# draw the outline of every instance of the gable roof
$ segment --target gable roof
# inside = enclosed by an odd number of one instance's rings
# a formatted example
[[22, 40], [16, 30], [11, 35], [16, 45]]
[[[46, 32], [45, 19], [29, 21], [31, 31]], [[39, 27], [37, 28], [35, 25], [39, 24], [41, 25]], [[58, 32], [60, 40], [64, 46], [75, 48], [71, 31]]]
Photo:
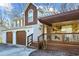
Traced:
[[24, 12], [25, 14], [25, 12], [29, 6], [31, 4], [32, 4], [35, 6], [37, 6], [33, 4], [34, 3], [27, 3], [26, 8], [25, 6]]

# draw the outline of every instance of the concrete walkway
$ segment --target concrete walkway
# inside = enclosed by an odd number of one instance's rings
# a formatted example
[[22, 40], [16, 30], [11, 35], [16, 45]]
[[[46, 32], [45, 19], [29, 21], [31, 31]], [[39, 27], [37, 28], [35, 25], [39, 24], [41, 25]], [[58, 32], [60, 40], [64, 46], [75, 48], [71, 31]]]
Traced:
[[[5, 45], [0, 45], [0, 56], [29, 56], [30, 53], [36, 50], [36, 49], [27, 48], [27, 47], [16, 47], [16, 46], [14, 47], [14, 46], [12, 47], [12, 45], [9, 46], [8, 45], [5, 46]], [[8, 47], [7, 47], [8, 46]]]

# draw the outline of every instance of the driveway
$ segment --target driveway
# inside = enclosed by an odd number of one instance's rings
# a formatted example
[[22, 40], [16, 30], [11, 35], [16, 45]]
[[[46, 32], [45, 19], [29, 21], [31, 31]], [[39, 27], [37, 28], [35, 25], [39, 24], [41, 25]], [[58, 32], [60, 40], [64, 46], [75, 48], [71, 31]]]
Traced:
[[6, 44], [0, 44], [0, 56], [29, 56], [30, 53], [36, 50], [37, 49], [33, 49], [21, 46], [12, 45]]

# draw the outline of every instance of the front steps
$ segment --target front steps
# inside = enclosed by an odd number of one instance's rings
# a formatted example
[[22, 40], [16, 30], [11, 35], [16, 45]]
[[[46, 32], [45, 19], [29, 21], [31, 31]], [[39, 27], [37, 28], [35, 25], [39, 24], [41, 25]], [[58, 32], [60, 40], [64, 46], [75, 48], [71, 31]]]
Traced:
[[47, 44], [47, 50], [59, 50], [57, 49], [62, 50], [73, 49], [74, 47], [77, 48], [78, 47], [79, 49], [79, 45], [77, 44], [72, 44], [60, 42], [48, 41]]
[[[43, 46], [43, 49], [50, 50], [59, 50], [57, 49], [62, 50], [73, 49], [75, 46], [75, 48], [79, 47], [79, 45], [77, 44], [71, 44], [60, 42], [48, 41], [47, 41], [45, 45], [41, 45]], [[32, 48], [36, 48], [34, 49], [38, 48], [38, 42], [33, 42], [35, 43], [32, 43], [30, 47]]]
[[38, 42], [32, 42], [34, 43], [30, 44], [31, 45], [27, 47], [32, 48], [37, 49], [38, 47]]

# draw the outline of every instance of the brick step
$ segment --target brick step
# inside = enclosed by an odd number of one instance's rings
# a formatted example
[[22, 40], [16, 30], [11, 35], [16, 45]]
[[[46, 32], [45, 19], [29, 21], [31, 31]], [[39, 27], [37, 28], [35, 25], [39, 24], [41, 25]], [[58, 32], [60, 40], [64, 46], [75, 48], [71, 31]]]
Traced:
[[37, 49], [37, 47], [33, 46], [28, 46], [28, 48]]
[[79, 45], [68, 44], [60, 43], [47, 43], [47, 48], [48, 50], [52, 50], [61, 49], [59, 50], [63, 49], [61, 50], [73, 49], [75, 46], [75, 48], [79, 48]]
[[38, 48], [38, 43], [37, 42], [33, 42], [30, 46], [32, 48], [36, 48], [34, 49]]
[[62, 45], [47, 45], [47, 49], [50, 50], [56, 50], [61, 49], [59, 50], [64, 49], [70, 48], [69, 47]]
[[[74, 44], [70, 44], [61, 42], [49, 41], [47, 41], [46, 46], [47, 50], [56, 50], [61, 49], [59, 50], [63, 49], [61, 50], [73, 49], [75, 46], [76, 48], [79, 47], [79, 45]], [[30, 47], [36, 49], [38, 48], [38, 42], [33, 42]]]
[[[77, 48], [78, 49], [79, 49], [78, 45], [77, 47], [65, 46], [47, 46], [47, 50], [70, 50], [68, 51], [74, 50]], [[74, 49], [74, 48], [75, 48], [75, 49]]]
[[68, 44], [75, 45], [79, 45], [79, 42], [73, 42], [75, 41], [71, 42], [67, 42], [59, 41], [48, 40], [47, 43], [55, 43], [60, 44], [58, 43], [63, 44]]

